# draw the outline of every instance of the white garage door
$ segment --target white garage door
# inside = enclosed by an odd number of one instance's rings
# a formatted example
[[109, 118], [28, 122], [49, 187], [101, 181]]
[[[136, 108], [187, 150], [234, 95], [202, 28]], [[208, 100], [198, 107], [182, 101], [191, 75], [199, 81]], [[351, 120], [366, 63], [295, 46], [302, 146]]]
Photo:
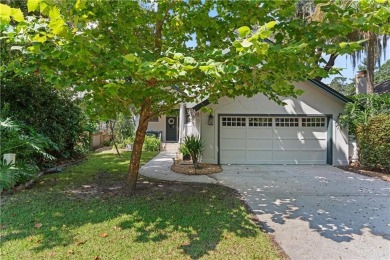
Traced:
[[219, 129], [220, 133], [220, 163], [225, 164], [231, 163], [232, 164], [326, 164], [327, 144], [326, 117], [284, 117], [240, 116], [221, 116]]

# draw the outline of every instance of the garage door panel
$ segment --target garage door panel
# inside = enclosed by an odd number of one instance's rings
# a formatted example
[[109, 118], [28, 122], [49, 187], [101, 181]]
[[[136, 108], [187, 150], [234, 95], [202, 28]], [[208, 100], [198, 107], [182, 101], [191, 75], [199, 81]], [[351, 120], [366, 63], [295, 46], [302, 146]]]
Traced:
[[283, 163], [291, 162], [295, 164], [295, 163], [299, 163], [300, 159], [300, 154], [295, 151], [275, 151], [273, 152], [274, 158], [274, 162], [285, 162]]
[[248, 162], [254, 162], [252, 163], [259, 162], [264, 162], [262, 163], [268, 162], [272, 162], [273, 160], [273, 155], [272, 151], [248, 151], [247, 154], [246, 158]]
[[311, 131], [306, 129], [303, 131], [301, 131], [301, 136], [305, 139], [326, 139], [326, 135], [327, 135], [324, 129], [321, 131], [317, 130], [313, 130]]
[[222, 130], [220, 134], [222, 139], [226, 137], [228, 138], [235, 137], [241, 137], [245, 138], [246, 134], [245, 129], [244, 127], [237, 127], [233, 128], [223, 128], [223, 132]]
[[221, 163], [227, 163], [238, 164], [236, 163], [242, 164], [246, 162], [246, 151], [232, 150], [225, 150], [223, 153], [223, 158], [221, 155]]
[[245, 149], [246, 147], [245, 148], [246, 139], [238, 138], [225, 138], [221, 139], [221, 149]]
[[247, 139], [246, 142], [247, 146], [246, 146], [248, 150], [271, 150], [272, 152], [273, 146], [273, 141], [268, 139]]
[[273, 145], [273, 149], [276, 150], [298, 150], [298, 151], [300, 150], [301, 142], [300, 140], [294, 139], [285, 139], [283, 140], [274, 140]]
[[291, 138], [297, 138], [300, 136], [300, 132], [298, 128], [297, 129], [293, 128], [276, 128], [273, 130], [274, 134], [274, 138], [278, 139]]
[[311, 164], [325, 164], [326, 156], [323, 151], [302, 151], [301, 154], [301, 161], [302, 163]]
[[273, 136], [273, 129], [271, 128], [261, 128], [249, 127], [247, 130], [247, 137], [250, 138], [260, 138], [258, 137], [265, 138], [272, 138]]
[[326, 148], [327, 143], [326, 140], [317, 140], [311, 139], [313, 140], [309, 140], [305, 139], [307, 140], [302, 140], [302, 147], [301, 149], [302, 151], [307, 150], [311, 151], [313, 150], [317, 150], [324, 151]]

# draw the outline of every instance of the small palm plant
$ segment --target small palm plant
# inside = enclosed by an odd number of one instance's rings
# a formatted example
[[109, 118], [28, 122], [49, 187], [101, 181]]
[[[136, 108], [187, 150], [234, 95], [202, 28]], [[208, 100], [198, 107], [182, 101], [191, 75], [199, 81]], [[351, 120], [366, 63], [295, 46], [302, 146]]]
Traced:
[[188, 150], [191, 156], [194, 167], [195, 168], [199, 168], [199, 160], [201, 156], [203, 153], [205, 146], [204, 141], [200, 136], [198, 137], [192, 135], [190, 136], [186, 136], [184, 139], [184, 144]]

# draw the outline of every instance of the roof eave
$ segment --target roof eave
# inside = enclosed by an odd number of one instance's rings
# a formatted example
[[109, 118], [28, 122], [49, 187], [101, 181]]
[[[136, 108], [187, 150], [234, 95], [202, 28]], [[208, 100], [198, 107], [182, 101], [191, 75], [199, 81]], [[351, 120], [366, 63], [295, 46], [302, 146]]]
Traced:
[[308, 79], [309, 82], [316, 86], [320, 88], [329, 94], [346, 103], [351, 102], [353, 100], [345, 96], [339, 92], [333, 89], [329, 86], [320, 81], [313, 79]]

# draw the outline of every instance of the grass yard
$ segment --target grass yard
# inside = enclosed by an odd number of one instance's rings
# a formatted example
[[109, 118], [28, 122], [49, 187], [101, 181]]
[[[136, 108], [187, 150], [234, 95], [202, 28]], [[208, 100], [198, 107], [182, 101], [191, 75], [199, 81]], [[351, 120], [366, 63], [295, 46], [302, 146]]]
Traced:
[[[1, 208], [1, 259], [199, 259], [277, 259], [284, 258], [272, 241], [251, 221], [250, 216], [240, 201], [236, 192], [230, 189], [214, 185], [172, 183], [141, 178], [136, 195], [128, 195], [123, 186], [127, 171], [130, 154], [126, 152], [121, 159], [114, 154], [94, 154], [84, 163], [67, 168], [64, 172], [44, 176], [30, 189], [2, 197]], [[154, 157], [157, 153], [143, 153], [143, 163]]]

